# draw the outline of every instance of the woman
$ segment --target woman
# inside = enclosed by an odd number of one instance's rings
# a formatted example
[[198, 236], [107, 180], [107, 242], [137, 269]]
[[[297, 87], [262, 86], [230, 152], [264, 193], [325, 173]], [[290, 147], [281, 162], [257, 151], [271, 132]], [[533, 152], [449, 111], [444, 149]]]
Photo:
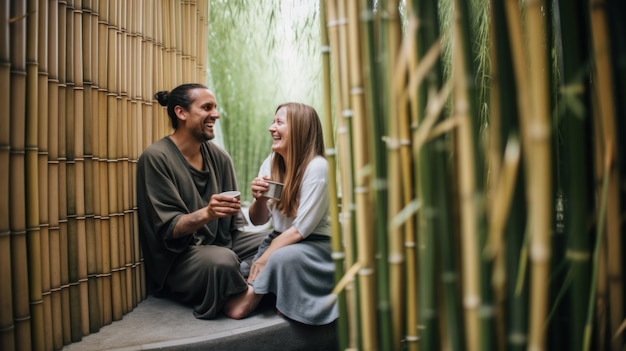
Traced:
[[[331, 258], [328, 181], [328, 165], [324, 155], [323, 131], [318, 115], [312, 107], [301, 103], [286, 103], [277, 107], [273, 122], [269, 129], [273, 140], [272, 153], [262, 164], [258, 177], [250, 184], [254, 199], [249, 211], [250, 219], [253, 224], [260, 225], [272, 220], [274, 231], [263, 240], [250, 268], [248, 279], [250, 285], [247, 292], [230, 301], [225, 307], [225, 312], [229, 317], [237, 319], [244, 318], [252, 312], [265, 294], [272, 293], [276, 296], [276, 307], [282, 315], [304, 324], [319, 325], [331, 323], [339, 316], [335, 298], [331, 293], [334, 283], [334, 264]], [[275, 200], [262, 196], [269, 188], [268, 179], [284, 184], [280, 200]]]

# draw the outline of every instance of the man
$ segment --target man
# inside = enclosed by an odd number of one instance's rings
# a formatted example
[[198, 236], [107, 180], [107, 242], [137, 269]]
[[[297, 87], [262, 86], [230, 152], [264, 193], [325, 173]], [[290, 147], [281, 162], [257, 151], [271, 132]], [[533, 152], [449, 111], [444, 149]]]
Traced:
[[156, 93], [155, 97], [161, 105], [166, 106], [174, 132], [146, 148], [138, 160], [137, 173], [137, 195], [139, 222], [139, 233], [142, 246], [149, 291], [159, 295], [167, 295], [194, 307], [194, 314], [197, 318], [210, 319], [215, 317], [228, 299], [247, 291], [247, 283], [239, 268], [240, 262], [253, 256], [260, 242], [266, 233], [254, 233], [240, 231], [246, 222], [240, 210], [241, 205], [238, 198], [219, 194], [224, 191], [237, 190], [236, 178], [231, 158], [227, 153], [210, 141], [214, 136], [214, 124], [220, 117], [215, 96], [206, 86], [199, 84], [182, 84], [170, 92], [164, 91]]

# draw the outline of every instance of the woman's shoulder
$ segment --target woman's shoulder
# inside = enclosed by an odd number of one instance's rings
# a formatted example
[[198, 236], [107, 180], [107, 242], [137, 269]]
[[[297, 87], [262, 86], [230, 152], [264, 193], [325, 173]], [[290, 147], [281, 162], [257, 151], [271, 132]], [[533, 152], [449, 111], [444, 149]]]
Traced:
[[312, 175], [317, 177], [322, 176], [327, 176], [328, 170], [328, 161], [322, 156], [316, 156], [311, 160], [307, 166], [307, 170], [306, 172]]

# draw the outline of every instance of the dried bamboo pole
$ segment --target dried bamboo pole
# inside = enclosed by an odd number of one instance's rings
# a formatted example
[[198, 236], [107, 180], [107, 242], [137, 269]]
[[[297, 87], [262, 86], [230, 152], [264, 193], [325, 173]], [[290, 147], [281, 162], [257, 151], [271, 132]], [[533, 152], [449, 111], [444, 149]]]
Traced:
[[43, 318], [43, 329], [40, 334], [43, 339], [43, 350], [49, 350], [53, 349], [52, 307], [51, 294], [50, 253], [50, 244], [49, 195], [49, 173], [48, 162], [49, 138], [48, 134], [49, 124], [49, 88], [48, 84], [49, 76], [49, 48], [48, 44], [49, 8], [49, 1], [43, 1], [38, 4], [38, 61], [38, 127], [38, 189], [39, 222], [41, 242], [40, 246], [41, 264], [41, 287]]
[[49, 229], [50, 247], [49, 253], [50, 259], [50, 292], [52, 315], [52, 322], [50, 326], [52, 334], [52, 344], [54, 349], [59, 349], [64, 345], [63, 338], [63, 319], [61, 290], [60, 224], [59, 207], [59, 131], [59, 54], [59, 4], [51, 2], [49, 8], [48, 36], [49, 56], [48, 66], [49, 70], [48, 84], [49, 102], [48, 125], [48, 187], [49, 191], [48, 202]]
[[[11, 277], [12, 273], [11, 239], [10, 214], [10, 199], [4, 195], [0, 200], [0, 281], [6, 282], [0, 286], [0, 348], [8, 350], [14, 349], [16, 343], [13, 331], [13, 302]], [[0, 7], [0, 168], [8, 171], [10, 164], [10, 129], [11, 75], [11, 53], [10, 44], [11, 40], [9, 2], [1, 2]], [[9, 177], [3, 176], [0, 180], [0, 193], [9, 195], [10, 187]]]
[[84, 97], [85, 104], [84, 127], [84, 159], [85, 166], [84, 170], [85, 188], [85, 229], [86, 233], [85, 242], [87, 257], [86, 266], [88, 298], [88, 312], [89, 333], [96, 333], [102, 326], [100, 292], [98, 288], [98, 272], [97, 267], [98, 247], [97, 238], [98, 230], [96, 216], [96, 189], [97, 161], [95, 157], [97, 142], [98, 91], [98, 84], [97, 80], [99, 60], [98, 45], [98, 10], [91, 1], [83, 1], [83, 33]]
[[[43, 350], [45, 346], [44, 333], [44, 315], [42, 295], [42, 272], [41, 237], [39, 207], [39, 163], [38, 146], [39, 128], [38, 124], [39, 118], [39, 99], [31, 97], [38, 97], [38, 46], [37, 37], [39, 33], [38, 28], [38, 15], [32, 15], [25, 18], [27, 39], [26, 46], [26, 96], [31, 98], [24, 98], [29, 102], [25, 104], [26, 129], [25, 140], [25, 171], [26, 209], [26, 237], [28, 257], [28, 278], [30, 314], [31, 341], [33, 350]], [[38, 2], [34, 0], [28, 0], [26, 6], [26, 13], [38, 14]]]
[[[339, 164], [339, 171], [341, 195], [341, 219], [345, 252], [346, 250], [345, 264], [350, 267], [357, 261], [355, 240], [353, 180], [352, 163], [352, 152], [350, 142], [351, 133], [349, 120], [352, 116], [352, 111], [350, 110], [347, 66], [348, 54], [347, 50], [342, 50], [342, 43], [346, 42], [347, 33], [345, 20], [339, 20], [338, 15], [337, 2], [333, 0], [326, 0], [327, 23], [326, 24], [330, 46], [331, 60], [331, 68], [334, 75], [333, 84], [333, 89], [336, 93], [333, 104], [335, 108], [334, 113], [337, 122], [336, 133]], [[350, 284], [346, 287], [347, 313], [344, 318], [348, 321], [348, 347], [356, 348], [359, 338], [359, 327], [357, 322], [359, 318], [358, 301], [358, 285]]]
[[371, 157], [368, 146], [368, 141], [371, 140], [367, 114], [365, 106], [363, 76], [361, 68], [360, 53], [361, 53], [359, 41], [353, 39], [359, 37], [356, 26], [349, 23], [348, 28], [350, 37], [349, 43], [350, 72], [349, 76], [350, 82], [350, 105], [353, 112], [351, 123], [353, 133], [352, 138], [352, 148], [354, 152], [352, 160], [355, 177], [353, 185], [356, 208], [357, 257], [361, 267], [359, 271], [359, 304], [361, 316], [362, 349], [371, 350], [378, 348], [376, 304], [376, 263], [374, 257], [375, 250], [374, 245], [374, 221], [370, 215], [372, 208], [370, 188], [372, 178], [367, 169], [371, 167]]
[[119, 67], [117, 79], [119, 82], [119, 92], [117, 98], [117, 112], [118, 120], [117, 125], [118, 133], [115, 137], [117, 150], [117, 182], [120, 186], [114, 191], [118, 192], [117, 199], [119, 237], [117, 250], [118, 254], [120, 277], [120, 294], [122, 315], [129, 311], [131, 303], [129, 297], [128, 286], [129, 273], [126, 262], [126, 251], [127, 223], [124, 201], [126, 195], [123, 191], [128, 189], [125, 187], [127, 168], [127, 158], [124, 157], [125, 151], [125, 142], [127, 130], [126, 126], [128, 99], [128, 78], [129, 74], [128, 69], [129, 60], [128, 49], [128, 19], [126, 7], [129, 3], [121, 3], [118, 7], [118, 28], [117, 35]]
[[25, 168], [26, 106], [26, 91], [27, 87], [26, 76], [27, 63], [26, 50], [27, 28], [26, 24], [27, 2], [23, 1], [12, 2], [11, 11], [10, 30], [11, 36], [10, 55], [11, 63], [10, 86], [10, 129], [10, 150], [8, 174], [10, 183], [8, 196], [11, 206], [9, 210], [10, 241], [11, 249], [11, 273], [13, 302], [12, 307], [14, 323], [15, 343], [21, 347], [31, 348], [31, 333], [29, 303], [29, 296], [23, 292], [29, 291], [27, 241], [26, 234], [27, 230]]
[[74, 36], [76, 31], [72, 4], [66, 4], [66, 29], [65, 62], [65, 75], [66, 109], [64, 115], [64, 135], [66, 166], [65, 189], [67, 220], [67, 237], [64, 249], [67, 253], [67, 280], [69, 295], [69, 318], [71, 337], [71, 342], [76, 342], [82, 340], [82, 327], [78, 271], [79, 269], [78, 254], [77, 194], [75, 185], [78, 181], [76, 167], [76, 148], [75, 141], [76, 128], [75, 81], [75, 44]]
[[[590, 9], [592, 48], [594, 62], [593, 71], [593, 81], [596, 85], [592, 99], [594, 122], [598, 129], [600, 143], [596, 143], [596, 156], [602, 166], [596, 168], [596, 175], [597, 183], [601, 184], [599, 180], [608, 177], [608, 194], [606, 208], [606, 256], [609, 306], [608, 311], [609, 316], [608, 335], [613, 337], [624, 319], [624, 292], [622, 254], [622, 237], [621, 229], [623, 218], [620, 218], [621, 207], [620, 198], [620, 176], [617, 162], [618, 141], [616, 131], [616, 104], [613, 91], [614, 84], [613, 79], [614, 70], [611, 62], [607, 15], [606, 0], [592, 0], [589, 5]], [[611, 350], [619, 350], [624, 348], [624, 337], [611, 338]], [[608, 163], [608, 167], [603, 166]]]
[[[335, 147], [335, 138], [332, 109], [332, 105], [331, 60], [331, 48], [329, 44], [328, 31], [326, 24], [327, 20], [326, 1], [320, 1], [320, 34], [322, 49], [322, 74], [324, 99], [324, 107], [323, 112], [325, 129], [324, 130], [324, 137], [326, 144], [326, 157], [328, 161], [330, 178], [329, 184], [330, 202], [330, 214], [332, 230], [332, 256], [335, 263], [335, 279], [337, 282], [344, 276], [345, 272], [344, 266], [346, 256], [343, 245], [342, 227], [339, 218], [340, 209], [338, 195], [339, 197], [339, 188], [336, 175], [337, 174], [337, 151]], [[337, 323], [338, 345], [339, 349], [345, 350], [349, 344], [349, 322], [347, 318], [340, 318]], [[337, 294], [339, 313], [340, 316], [347, 316], [348, 314], [346, 297], [347, 293], [343, 291]]]
[[108, 191], [104, 193], [108, 195], [109, 233], [111, 285], [112, 303], [112, 316], [114, 321], [121, 319], [123, 314], [121, 290], [121, 276], [119, 256], [120, 222], [118, 198], [117, 190], [119, 185], [118, 172], [118, 154], [117, 145], [119, 114], [118, 100], [120, 95], [119, 76], [120, 65], [119, 34], [119, 3], [111, 2], [109, 6], [109, 20], [110, 24], [108, 34], [109, 49], [107, 79], [107, 108], [109, 112], [107, 121], [106, 150], [107, 170], [106, 174]]
[[129, 220], [129, 232], [128, 261], [132, 265], [129, 267], [131, 280], [129, 290], [130, 288], [133, 309], [143, 298], [141, 291], [141, 278], [138, 264], [139, 260], [139, 243], [136, 213], [136, 189], [135, 185], [136, 173], [136, 163], [138, 156], [138, 147], [141, 134], [138, 124], [141, 117], [141, 106], [139, 86], [141, 83], [141, 66], [142, 62], [141, 49], [141, 34], [142, 20], [141, 16], [143, 3], [136, 2], [129, 5], [129, 13], [131, 16], [129, 19], [129, 32], [131, 36], [130, 51], [130, 55], [136, 59], [131, 60], [130, 69], [132, 78], [129, 82], [130, 113], [128, 137], [129, 141], [129, 174], [130, 180], [129, 201], [127, 209]]
[[77, 289], [80, 311], [79, 323], [81, 330], [81, 335], [88, 335], [90, 331], [89, 322], [89, 313], [87, 260], [86, 231], [85, 178], [85, 160], [84, 155], [85, 133], [85, 100], [84, 73], [83, 24], [82, 3], [76, 1], [72, 19], [74, 28], [73, 39], [74, 46], [73, 51], [74, 56], [73, 61], [74, 71], [73, 75], [74, 85], [74, 110], [75, 114], [74, 121], [75, 126], [73, 138], [74, 143], [75, 176], [76, 182], [72, 185], [75, 187], [76, 205], [75, 209], [77, 232], [77, 279], [78, 284]]
[[133, 296], [132, 269], [131, 256], [130, 252], [131, 248], [131, 225], [129, 212], [130, 192], [130, 184], [131, 180], [129, 162], [129, 133], [131, 132], [130, 119], [130, 102], [128, 89], [129, 85], [128, 77], [130, 77], [129, 62], [130, 64], [128, 45], [130, 42], [128, 34], [128, 26], [124, 32], [125, 48], [125, 53], [126, 63], [123, 68], [125, 72], [122, 76], [123, 90], [121, 104], [120, 143], [118, 146], [120, 148], [121, 184], [121, 188], [117, 191], [121, 192], [119, 197], [122, 222], [122, 234], [120, 246], [120, 263], [123, 267], [123, 280], [122, 280], [124, 300], [125, 302], [124, 313], [131, 311], [134, 306]]
[[183, 57], [184, 53], [182, 49], [183, 38], [182, 34], [183, 30], [183, 18], [181, 2], [183, 0], [174, 0], [172, 3], [174, 16], [173, 17], [174, 21], [172, 25], [172, 29], [174, 34], [171, 53], [173, 54], [173, 66], [176, 73], [173, 86], [182, 82], [185, 78]]
[[67, 16], [68, 14], [67, 3], [59, 2], [58, 6], [59, 44], [58, 48], [59, 62], [59, 92], [58, 127], [58, 153], [59, 169], [58, 186], [59, 230], [59, 249], [60, 268], [62, 319], [62, 329], [63, 343], [68, 344], [72, 342], [71, 307], [69, 272], [69, 254], [68, 250], [69, 222], [68, 216], [69, 212], [68, 193], [68, 164], [67, 125], [68, 111], [74, 104], [68, 104], [68, 93], [67, 84], [68, 70], [67, 43], [68, 23]]
[[134, 57], [135, 44], [136, 40], [133, 8], [135, 4], [128, 4], [127, 15], [124, 20], [124, 36], [126, 52], [125, 53], [126, 61], [124, 69], [126, 71], [123, 84], [125, 93], [122, 97], [122, 122], [120, 126], [124, 132], [120, 134], [121, 142], [121, 160], [122, 186], [120, 200], [120, 208], [123, 220], [122, 254], [121, 261], [124, 267], [124, 277], [123, 286], [126, 306], [125, 313], [132, 310], [140, 300], [136, 300], [134, 259], [133, 250], [133, 236], [136, 236], [136, 232], [133, 228], [133, 219], [132, 202], [134, 178], [131, 173], [132, 169], [130, 146], [134, 137], [132, 123], [135, 111], [134, 91], [135, 85], [135, 69], [134, 64], [139, 64]]
[[109, 75], [111, 51], [113, 50], [109, 44], [110, 9], [107, 0], [99, 2], [98, 50], [100, 57], [107, 57], [99, 64], [98, 75], [98, 92], [99, 114], [97, 118], [98, 123], [97, 148], [98, 171], [95, 175], [95, 181], [99, 188], [96, 193], [96, 218], [101, 222], [97, 226], [100, 249], [97, 258], [100, 280], [98, 285], [100, 294], [102, 318], [102, 325], [109, 325], [113, 319], [112, 294], [110, 255], [110, 221], [108, 195], [107, 158], [107, 117], [109, 112], [108, 105], [109, 83], [110, 85]]
[[[194, 71], [191, 65], [192, 49], [192, 43], [195, 42], [195, 36], [197, 32], [195, 29], [197, 25], [193, 19], [192, 13], [193, 9], [190, 1], [184, 0], [180, 0], [180, 8], [181, 20], [179, 29], [176, 31], [180, 39], [179, 43], [180, 53], [181, 51], [180, 57], [182, 61], [181, 68], [182, 66], [182, 79], [185, 81], [195, 81], [196, 77], [193, 76]], [[188, 35], [182, 35], [182, 33], [186, 33]]]
[[147, 4], [146, 8], [143, 12], [143, 18], [141, 31], [142, 35], [142, 42], [141, 46], [143, 63], [141, 69], [141, 83], [140, 92], [142, 104], [142, 118], [140, 127], [143, 132], [141, 138], [140, 148], [143, 150], [152, 142], [153, 129], [152, 118], [153, 116], [148, 114], [148, 106], [153, 102], [148, 89], [154, 87], [152, 71], [152, 64], [155, 60], [156, 42], [152, 28], [153, 18], [155, 14], [158, 2], [157, 4]]

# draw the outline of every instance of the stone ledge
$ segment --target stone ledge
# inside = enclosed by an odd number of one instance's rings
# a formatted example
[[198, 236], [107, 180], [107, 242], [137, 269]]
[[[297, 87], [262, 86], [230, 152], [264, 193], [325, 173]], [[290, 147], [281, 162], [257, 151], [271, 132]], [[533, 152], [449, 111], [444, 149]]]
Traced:
[[211, 320], [199, 320], [194, 317], [191, 308], [168, 300], [150, 296], [140, 303], [134, 310], [126, 314], [122, 319], [102, 328], [96, 333], [84, 337], [81, 341], [64, 346], [63, 351], [89, 351], [104, 350], [123, 351], [146, 350], [236, 350], [240, 351], [255, 350], [337, 350], [337, 337], [334, 323], [326, 326], [309, 326], [294, 322], [277, 315], [271, 307], [263, 306], [253, 316], [240, 320], [233, 320], [224, 316]]

